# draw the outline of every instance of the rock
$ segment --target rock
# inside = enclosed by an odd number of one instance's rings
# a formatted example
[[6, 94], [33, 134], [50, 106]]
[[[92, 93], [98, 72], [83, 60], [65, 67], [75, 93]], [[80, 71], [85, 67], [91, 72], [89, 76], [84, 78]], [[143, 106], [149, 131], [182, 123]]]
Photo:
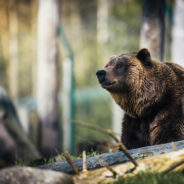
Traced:
[[74, 183], [72, 178], [73, 177], [66, 174], [59, 172], [46, 170], [42, 170], [34, 168], [28, 167], [13, 167], [9, 168], [5, 168], [7, 169], [0, 170], [0, 184], [72, 184]]

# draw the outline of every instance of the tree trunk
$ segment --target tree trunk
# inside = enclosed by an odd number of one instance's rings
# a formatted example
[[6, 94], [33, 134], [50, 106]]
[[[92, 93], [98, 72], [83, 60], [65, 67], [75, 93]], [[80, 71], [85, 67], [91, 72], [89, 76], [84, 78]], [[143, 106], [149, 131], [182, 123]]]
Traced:
[[37, 48], [35, 48], [35, 47], [37, 40], [35, 39], [35, 35], [37, 28], [37, 23], [36, 25], [37, 19], [37, 17], [35, 15], [37, 12], [38, 3], [37, 0], [32, 0], [31, 3], [30, 7], [31, 17], [31, 34], [30, 36], [32, 37], [31, 42], [31, 50], [32, 54], [31, 52], [32, 62], [32, 93], [35, 97], [36, 93], [36, 88], [37, 86], [36, 79], [37, 73], [36, 75], [37, 63], [36, 56], [37, 58], [36, 52]]
[[13, 98], [17, 98], [18, 96], [18, 18], [16, 4], [14, 0], [10, 0], [9, 3], [9, 29], [10, 39], [9, 43], [10, 51], [10, 55], [9, 72], [9, 87], [10, 93]]
[[109, 37], [108, 21], [109, 11], [109, 1], [103, 0], [98, 0], [97, 3], [97, 39], [98, 43], [102, 44], [108, 41]]
[[165, 0], [144, 0], [143, 4], [143, 8], [142, 25], [141, 30], [140, 47], [149, 49], [153, 58], [157, 59], [162, 61], [164, 57], [164, 45], [165, 25], [164, 17], [165, 7]]
[[20, 122], [15, 108], [11, 100], [6, 92], [4, 88], [0, 87], [0, 143], [1, 147], [0, 152], [0, 166], [2, 166], [2, 160], [8, 164], [11, 164], [19, 160], [26, 161], [28, 161], [36, 159], [40, 159], [41, 157], [35, 146], [33, 144], [29, 139], [26, 134], [23, 130]]
[[[4, 60], [5, 69], [2, 69], [1, 70], [1, 78], [4, 78], [4, 80], [1, 80], [1, 85], [2, 85], [7, 88], [8, 86], [8, 82], [9, 74], [8, 67], [6, 63], [9, 63], [10, 54], [9, 45], [9, 29], [8, 12], [8, 3], [4, 1], [0, 1], [0, 16], [3, 21], [0, 21], [0, 30], [1, 48], [2, 56]], [[3, 73], [2, 70], [4, 71]]]
[[174, 24], [172, 32], [172, 45], [171, 49], [172, 55], [172, 61], [177, 63], [184, 67], [184, 60], [183, 62], [184, 54], [184, 1], [182, 0], [177, 0], [176, 2], [175, 0], [175, 5], [174, 20]]
[[40, 120], [40, 141], [41, 151], [44, 156], [53, 156], [57, 154], [60, 149], [60, 145], [59, 112], [58, 95], [59, 89], [59, 72], [58, 53], [57, 34], [58, 28], [60, 21], [60, 0], [40, 0], [39, 3], [38, 26], [38, 70], [37, 103], [37, 109]]

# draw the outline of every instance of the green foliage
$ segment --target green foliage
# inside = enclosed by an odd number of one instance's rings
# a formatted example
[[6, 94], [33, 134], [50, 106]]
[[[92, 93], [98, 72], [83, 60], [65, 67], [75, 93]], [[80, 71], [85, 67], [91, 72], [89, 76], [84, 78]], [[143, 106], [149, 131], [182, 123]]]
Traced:
[[[82, 0], [63, 0], [61, 6], [62, 10], [61, 13], [62, 25], [70, 44], [74, 54], [75, 87], [78, 89], [85, 88], [91, 86], [99, 86], [101, 92], [105, 94], [105, 90], [100, 88], [96, 76], [96, 71], [104, 67], [111, 55], [118, 54], [125, 52], [129, 52], [136, 51], [139, 46], [139, 40], [142, 10], [142, 0], [121, 0], [107, 1], [109, 4], [109, 11], [107, 19], [108, 23], [107, 31], [109, 35], [108, 40], [103, 43], [97, 40], [98, 29], [98, 1]], [[18, 53], [19, 57], [18, 82], [18, 91], [20, 97], [33, 95], [36, 89], [37, 59], [37, 18], [38, 4], [36, 0], [31, 1], [21, 1], [17, 4], [18, 8], [18, 22], [19, 26], [18, 35], [18, 44], [19, 48]], [[89, 96], [86, 98], [84, 94], [79, 94], [84, 101], [76, 101], [76, 115], [75, 119], [84, 122], [90, 123], [98, 127], [103, 127], [105, 130], [111, 128], [112, 113], [111, 106], [111, 97], [106, 95], [98, 97], [100, 91], [95, 91], [96, 97]], [[76, 125], [75, 139], [77, 144], [83, 141], [99, 141], [105, 139], [109, 139], [109, 137], [98, 132], [77, 126]], [[8, 80], [6, 74], [9, 70], [7, 63], [3, 55], [2, 40], [0, 40], [0, 72], [1, 84], [4, 83], [8, 84]], [[61, 57], [61, 67], [66, 57], [66, 53], [63, 48], [63, 44], [62, 42], [60, 51]], [[8, 32], [8, 21], [7, 26], [4, 32]], [[90, 94], [89, 90], [86, 94]]]
[[[66, 1], [64, 5], [68, 7], [63, 10], [63, 23], [64, 29], [67, 35], [73, 50], [74, 50], [75, 62], [75, 72], [76, 86], [81, 87], [93, 85], [97, 84], [96, 76], [95, 74], [97, 70], [102, 68], [108, 60], [111, 55], [118, 54], [125, 52], [129, 52], [136, 51], [139, 47], [139, 42], [140, 30], [142, 15], [142, 0], [137, 0], [135, 1], [131, 0], [117, 1], [109, 2], [109, 14], [107, 19], [108, 23], [108, 31], [109, 37], [106, 42], [102, 43], [97, 40], [98, 26], [97, 27], [98, 20], [96, 15], [98, 10], [97, 1], [81, 1], [73, 1], [67, 4]], [[77, 10], [71, 5], [76, 3]], [[69, 14], [69, 6], [73, 8]], [[68, 17], [64, 16], [67, 15]]]
[[[80, 104], [78, 104], [78, 106], [76, 109], [76, 120], [78, 120], [85, 123], [90, 123], [95, 126], [97, 127], [101, 127], [102, 128], [107, 129], [111, 128], [111, 106], [107, 101], [102, 98], [102, 99], [93, 100], [89, 101], [86, 101]], [[76, 126], [76, 131], [75, 135], [76, 145], [77, 145], [81, 142], [90, 141], [100, 141], [106, 139], [108, 140], [109, 138], [108, 136], [98, 132], [98, 131], [91, 130], [84, 127], [78, 126]]]
[[[58, 162], [62, 161], [66, 161], [66, 159], [63, 154], [59, 154], [61, 155], [57, 155], [56, 157], [50, 158], [43, 158], [38, 160], [30, 161], [32, 162], [23, 161], [25, 162], [21, 161], [17, 161], [16, 163], [16, 166], [31, 166], [33, 167], [46, 164]], [[95, 152], [91, 152], [86, 155], [87, 159], [89, 157], [94, 157], [100, 154], [101, 153], [97, 152], [93, 151]], [[73, 156], [71, 155], [72, 160], [79, 159], [83, 158], [82, 157], [82, 152], [81, 154], [77, 156]]]
[[112, 50], [115, 54], [125, 52], [129, 52], [136, 51], [139, 47], [139, 41], [141, 22], [142, 15], [141, 6], [142, 4], [138, 1], [132, 2], [134, 1], [125, 1], [116, 6], [114, 6], [111, 11], [112, 15], [110, 19], [110, 28], [112, 32], [111, 38], [108, 45], [110, 50]]
[[134, 176], [130, 176], [125, 178], [121, 177], [119, 177], [118, 181], [114, 182], [114, 184], [183, 184], [184, 182], [184, 176], [183, 172], [173, 172], [163, 176], [162, 174], [154, 172], [141, 172]]
[[[139, 0], [133, 1], [129, 1], [116, 1], [110, 3], [108, 21], [108, 32], [109, 36], [108, 40], [104, 43], [98, 42], [97, 38], [97, 34], [98, 28], [94, 27], [97, 23], [96, 16], [97, 10], [95, 5], [96, 1], [92, 2], [89, 4], [86, 2], [79, 1], [76, 6], [79, 6], [79, 15], [74, 11], [70, 12], [70, 16], [76, 19], [72, 19], [70, 23], [66, 22], [64, 17], [63, 25], [71, 45], [74, 51], [75, 61], [75, 75], [76, 87], [79, 88], [89, 86], [99, 85], [95, 75], [96, 71], [104, 67], [108, 60], [111, 55], [116, 55], [125, 52], [129, 52], [136, 51], [139, 47], [139, 40], [141, 20], [142, 13], [141, 8], [142, 2]], [[105, 99], [101, 97], [97, 99], [91, 99], [90, 96], [87, 100], [84, 96], [86, 95], [81, 94], [81, 97], [86, 99], [82, 103], [76, 102], [76, 115], [75, 119], [84, 122], [90, 123], [98, 127], [111, 128], [112, 115], [111, 104], [111, 98]], [[82, 127], [76, 126], [76, 131], [75, 135], [76, 145], [84, 141], [99, 141], [105, 139], [109, 139], [109, 137], [102, 134], [96, 131], [87, 129]], [[75, 27], [75, 33], [74, 35], [73, 28], [73, 24]], [[90, 14], [85, 16], [84, 15], [86, 12]], [[98, 91], [96, 91], [96, 96], [98, 96]], [[106, 90], [101, 89], [102, 92]], [[68, 11], [65, 13], [68, 14]]]
[[3, 87], [7, 87], [7, 79], [6, 68], [7, 68], [5, 59], [2, 52], [2, 48], [1, 37], [0, 38], [0, 78], [1, 80], [0, 85], [5, 86]]

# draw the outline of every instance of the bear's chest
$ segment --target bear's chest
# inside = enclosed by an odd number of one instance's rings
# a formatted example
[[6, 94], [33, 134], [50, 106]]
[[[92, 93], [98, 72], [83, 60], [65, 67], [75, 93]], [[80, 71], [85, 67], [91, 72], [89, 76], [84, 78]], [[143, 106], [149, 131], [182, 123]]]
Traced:
[[135, 127], [134, 128], [134, 133], [137, 138], [138, 141], [141, 145], [146, 146], [150, 145], [150, 141], [151, 137], [150, 136], [151, 124], [147, 119], [146, 121], [142, 120], [138, 120]]

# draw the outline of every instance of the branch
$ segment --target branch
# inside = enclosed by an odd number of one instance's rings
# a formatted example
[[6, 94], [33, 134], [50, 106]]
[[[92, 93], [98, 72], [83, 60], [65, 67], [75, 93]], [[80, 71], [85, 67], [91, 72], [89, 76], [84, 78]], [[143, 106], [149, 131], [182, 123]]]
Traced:
[[85, 172], [87, 171], [87, 167], [86, 158], [86, 151], [83, 151], [82, 156], [83, 154], [83, 167], [82, 171]]
[[78, 169], [72, 160], [70, 155], [67, 151], [66, 153], [65, 151], [64, 156], [68, 162], [72, 167], [75, 173], [75, 174], [79, 174], [79, 170]]
[[113, 174], [113, 178], [116, 178], [118, 175], [118, 173], [111, 167], [105, 162], [102, 161], [100, 157], [99, 160], [99, 161], [104, 167], [108, 168], [106, 169], [108, 170]]
[[73, 123], [81, 126], [95, 130], [103, 133], [108, 135], [114, 139], [116, 143], [117, 142], [119, 144], [121, 151], [123, 151], [125, 154], [130, 160], [134, 165], [136, 168], [138, 165], [136, 161], [135, 161], [129, 153], [127, 149], [126, 148], [123, 143], [121, 143], [112, 131], [108, 129], [109, 130], [107, 130], [97, 127], [87, 124], [86, 124], [79, 122], [73, 121]]
[[183, 164], [184, 164], [184, 160], [182, 160], [177, 163], [173, 165], [169, 168], [165, 170], [162, 174], [165, 175], [169, 173], [171, 171]]

